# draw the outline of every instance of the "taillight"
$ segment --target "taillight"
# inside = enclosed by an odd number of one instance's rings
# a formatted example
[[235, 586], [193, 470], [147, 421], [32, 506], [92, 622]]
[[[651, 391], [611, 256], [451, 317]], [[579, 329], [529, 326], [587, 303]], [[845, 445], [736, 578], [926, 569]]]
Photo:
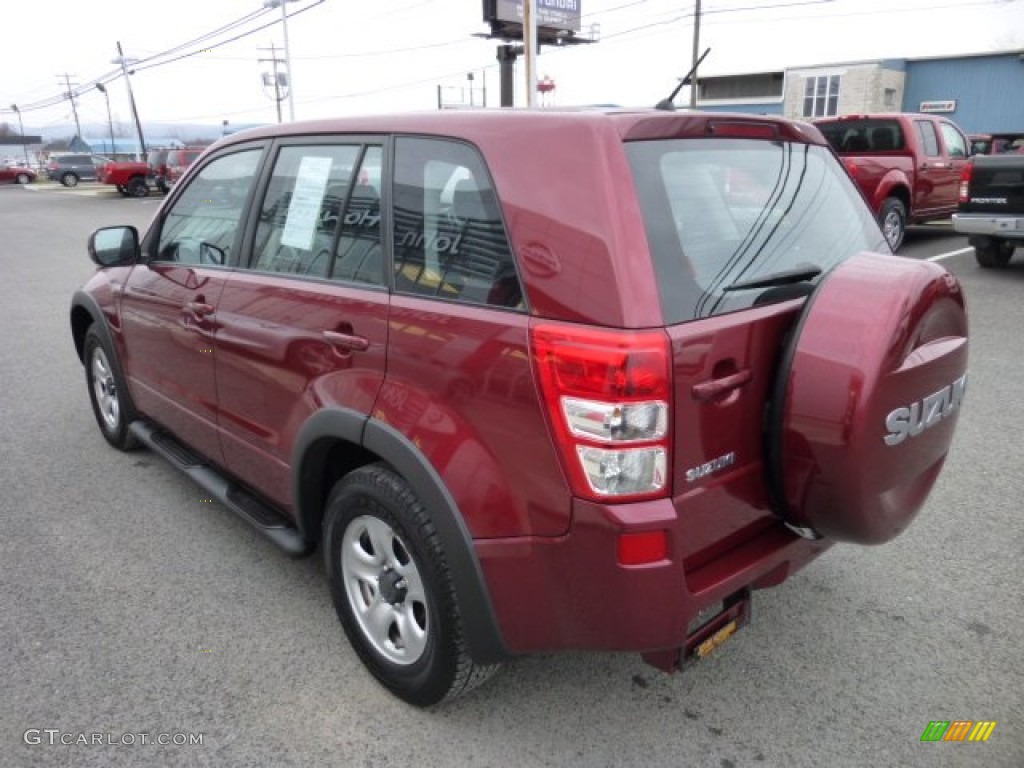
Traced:
[[857, 163], [853, 159], [844, 157], [842, 160], [843, 164], [851, 178], [856, 179], [858, 171]]
[[670, 465], [670, 413], [671, 391], [668, 338], [661, 332], [600, 330], [567, 325], [539, 324], [531, 329], [532, 351], [538, 379], [561, 455], [575, 495], [592, 500], [659, 497], [668, 494], [667, 469]]
[[965, 203], [969, 202], [969, 190], [973, 169], [973, 163], [969, 162], [964, 164], [961, 172], [959, 188], [959, 195], [958, 199], [960, 203]]

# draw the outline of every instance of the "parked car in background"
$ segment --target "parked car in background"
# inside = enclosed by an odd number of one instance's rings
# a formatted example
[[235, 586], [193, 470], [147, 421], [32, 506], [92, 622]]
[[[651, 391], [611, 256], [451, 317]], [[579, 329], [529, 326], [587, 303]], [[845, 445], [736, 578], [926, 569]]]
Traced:
[[962, 288], [943, 265], [894, 257], [861, 195], [816, 128], [777, 117], [655, 111], [542, 111], [441, 112], [275, 125], [223, 139], [180, 179], [142, 238], [134, 227], [100, 228], [88, 241], [96, 272], [72, 300], [70, 326], [99, 433], [118, 450], [147, 445], [290, 555], [322, 549], [329, 588], [342, 627], [369, 672], [398, 697], [422, 707], [464, 694], [515, 654], [574, 649], [633, 651], [666, 672], [707, 656], [748, 622], [755, 591], [780, 584], [836, 542], [879, 544], [902, 534], [923, 506], [949, 451], [966, 386], [967, 322]]
[[27, 167], [19, 165], [5, 165], [0, 167], [0, 182], [13, 182], [19, 184], [27, 184], [33, 181], [37, 178], [36, 172]]
[[958, 188], [961, 171], [968, 160], [970, 145], [964, 133], [952, 122], [940, 116], [927, 114], [893, 113], [881, 114], [851, 115], [815, 120], [815, 124], [836, 151], [873, 209], [892, 249], [897, 250], [903, 241], [907, 224], [949, 218], [957, 209]]
[[157, 149], [148, 151], [147, 158], [147, 182], [164, 194], [169, 190], [166, 179], [167, 173], [167, 157], [170, 150], [164, 149]]
[[52, 156], [46, 167], [47, 176], [51, 180], [58, 181], [67, 187], [75, 187], [81, 181], [95, 181], [98, 177], [99, 167], [112, 161], [109, 158], [92, 154], [64, 154], [62, 155]]
[[984, 268], [1002, 268], [1008, 264], [1016, 248], [1024, 247], [1024, 153], [1003, 153], [998, 155], [978, 155], [963, 169], [959, 197], [959, 210], [953, 217], [953, 226], [956, 231], [967, 235], [969, 244], [974, 247], [977, 263]]
[[187, 148], [168, 151], [166, 159], [165, 172], [165, 187], [170, 188], [179, 179], [190, 166], [203, 152], [205, 148]]
[[149, 191], [147, 180], [149, 169], [148, 163], [139, 161], [111, 161], [99, 167], [97, 177], [98, 181], [105, 184], [114, 185], [122, 195], [135, 197], [144, 197], [148, 195]]
[[1024, 133], [1003, 133], [1001, 134], [970, 134], [968, 138], [971, 143], [971, 153], [981, 155], [1011, 153], [1024, 153]]

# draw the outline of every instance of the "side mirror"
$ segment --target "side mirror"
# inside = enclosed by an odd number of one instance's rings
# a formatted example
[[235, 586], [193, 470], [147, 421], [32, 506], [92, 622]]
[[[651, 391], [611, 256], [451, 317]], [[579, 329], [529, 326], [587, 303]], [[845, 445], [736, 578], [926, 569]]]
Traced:
[[90, 257], [99, 267], [121, 266], [133, 263], [137, 260], [139, 253], [139, 237], [137, 229], [132, 226], [119, 226], [98, 229], [89, 236], [88, 249]]

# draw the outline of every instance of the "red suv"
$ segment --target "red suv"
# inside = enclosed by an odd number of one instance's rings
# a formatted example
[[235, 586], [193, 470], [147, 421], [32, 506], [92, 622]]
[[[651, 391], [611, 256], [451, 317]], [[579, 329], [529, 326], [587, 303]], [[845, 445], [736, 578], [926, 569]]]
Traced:
[[949, 449], [966, 385], [967, 323], [960, 284], [938, 264], [894, 258], [863, 199], [815, 127], [770, 117], [656, 112], [503, 111], [333, 120], [270, 127], [220, 141], [174, 188], [141, 241], [132, 227], [101, 228], [88, 243], [98, 271], [72, 299], [71, 327], [98, 425], [107, 442], [124, 451], [144, 443], [293, 556], [322, 547], [332, 598], [353, 648], [383, 685], [412, 704], [430, 705], [473, 688], [511, 655], [571, 648], [634, 651], [666, 671], [709, 654], [749, 620], [752, 591], [779, 584], [837, 541], [874, 545], [900, 535], [924, 503]]

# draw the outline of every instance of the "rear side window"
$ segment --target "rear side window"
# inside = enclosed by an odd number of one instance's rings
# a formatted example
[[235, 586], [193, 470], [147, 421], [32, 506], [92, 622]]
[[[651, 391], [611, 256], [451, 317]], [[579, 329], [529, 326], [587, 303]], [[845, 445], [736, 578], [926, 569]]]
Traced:
[[845, 120], [817, 123], [815, 124], [835, 150], [842, 153], [878, 152], [905, 150], [906, 144], [901, 123], [897, 120], [879, 119]]
[[261, 209], [253, 251], [253, 269], [379, 285], [384, 285], [380, 233], [380, 193], [382, 151], [381, 146], [341, 145], [307, 145], [283, 148], [278, 155]]
[[284, 147], [278, 155], [261, 209], [253, 251], [253, 268], [262, 271], [280, 272], [325, 277], [329, 274], [332, 248], [336, 230], [339, 210], [346, 196], [361, 148], [358, 144], [345, 145]]
[[742, 310], [758, 304], [797, 296], [792, 285], [743, 287], [787, 272], [825, 271], [860, 251], [889, 251], [868, 207], [841, 166], [824, 146], [741, 139], [682, 139], [678, 140], [633, 142], [626, 145], [636, 184], [659, 285], [666, 324]]
[[463, 143], [437, 139], [399, 138], [396, 143], [393, 195], [393, 242], [395, 291], [475, 304], [517, 308], [523, 308], [523, 296], [494, 188], [481, 158], [475, 149]]
[[926, 156], [931, 157], [939, 156], [939, 147], [938, 140], [934, 124], [929, 121], [921, 120], [916, 120], [915, 125], [921, 144], [923, 150]]

